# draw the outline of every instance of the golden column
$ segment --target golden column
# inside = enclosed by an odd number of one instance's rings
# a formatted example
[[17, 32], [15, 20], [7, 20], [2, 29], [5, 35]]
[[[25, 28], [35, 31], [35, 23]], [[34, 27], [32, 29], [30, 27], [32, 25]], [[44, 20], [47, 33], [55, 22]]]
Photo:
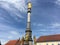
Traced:
[[32, 40], [32, 36], [31, 25], [31, 11], [32, 5], [30, 1], [28, 3], [28, 7], [27, 18], [27, 28], [25, 32], [26, 32], [25, 39], [26, 40]]
[[32, 3], [29, 1], [31, 0], [28, 1], [28, 5], [27, 8], [28, 6], [27, 17], [27, 28], [25, 32], [26, 32], [25, 37], [25, 43], [23, 44], [28, 45], [32, 45], [33, 41], [32, 39], [32, 35], [31, 24], [31, 13]]

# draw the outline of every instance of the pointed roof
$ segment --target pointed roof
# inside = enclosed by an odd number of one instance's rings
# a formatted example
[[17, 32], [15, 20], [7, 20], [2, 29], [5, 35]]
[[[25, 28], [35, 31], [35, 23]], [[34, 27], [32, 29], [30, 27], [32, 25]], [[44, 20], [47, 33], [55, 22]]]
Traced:
[[53, 35], [43, 36], [39, 37], [36, 42], [42, 42], [53, 41], [60, 41], [60, 34], [55, 34], [57, 35]]

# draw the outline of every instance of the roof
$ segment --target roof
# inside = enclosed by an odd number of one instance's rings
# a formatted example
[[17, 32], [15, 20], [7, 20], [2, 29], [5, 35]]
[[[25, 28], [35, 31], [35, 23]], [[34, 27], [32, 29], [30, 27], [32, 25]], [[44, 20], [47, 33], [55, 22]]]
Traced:
[[57, 35], [54, 35], [42, 36], [37, 39], [36, 42], [42, 42], [53, 41], [60, 41], [60, 34], [55, 34]]
[[12, 40], [8, 41], [5, 45], [13, 45], [20, 44], [20, 41], [18, 40]]

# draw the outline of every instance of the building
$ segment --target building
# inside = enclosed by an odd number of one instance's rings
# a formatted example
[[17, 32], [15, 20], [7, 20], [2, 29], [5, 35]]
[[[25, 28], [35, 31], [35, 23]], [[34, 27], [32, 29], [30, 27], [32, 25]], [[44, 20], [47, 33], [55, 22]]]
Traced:
[[22, 42], [18, 39], [19, 40], [12, 40], [8, 41], [5, 45], [20, 45], [21, 43]]
[[15, 45], [17, 44], [15, 43], [19, 44], [21, 43], [17, 43], [19, 41], [17, 40], [9, 40], [11, 41], [7, 41], [9, 42], [4, 45]]
[[58, 35], [53, 35], [43, 36], [39, 37], [36, 41], [36, 45], [60, 45], [60, 34], [56, 34]]

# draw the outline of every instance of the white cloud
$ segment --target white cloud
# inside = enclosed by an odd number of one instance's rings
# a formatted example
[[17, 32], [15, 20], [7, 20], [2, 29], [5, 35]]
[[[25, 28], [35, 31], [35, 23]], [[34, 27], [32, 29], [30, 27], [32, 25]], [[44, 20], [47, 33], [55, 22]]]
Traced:
[[9, 31], [14, 30], [18, 30], [15, 28], [11, 27], [7, 25], [1, 24], [0, 22], [0, 30], [11, 30]]
[[43, 29], [40, 29], [36, 31], [40, 32], [47, 32], [49, 30]]
[[50, 28], [51, 28], [55, 29], [57, 29], [55, 28], [60, 29], [60, 23], [55, 23], [51, 24], [47, 27]]
[[3, 45], [7, 43], [8, 41], [9, 40], [1, 39], [0, 40], [2, 44]]
[[14, 37], [12, 36], [8, 36], [9, 39], [12, 39]]
[[[0, 18], [2, 14], [3, 16], [4, 14], [6, 18], [10, 15], [12, 17], [17, 21], [19, 22], [20, 20], [18, 19], [23, 18], [25, 17], [22, 15], [21, 16], [21, 12], [26, 12], [26, 6], [27, 8], [25, 0], [0, 0], [0, 7], [6, 10], [8, 14], [9, 12], [9, 14], [7, 17], [7, 15], [3, 13], [1, 14], [1, 11], [0, 13], [1, 15], [0, 14]], [[11, 21], [7, 20], [5, 21], [9, 22]], [[0, 20], [1, 20], [2, 19], [0, 19]]]
[[[35, 29], [33, 32], [33, 35], [35, 35], [39, 37], [40, 36], [50, 35], [54, 34], [52, 35], [56, 34], [60, 34], [60, 23], [56, 22], [51, 24], [45, 25], [44, 24], [42, 28]], [[38, 26], [35, 24], [34, 24], [34, 25]], [[35, 32], [34, 33], [34, 31], [35, 31]], [[37, 32], [37, 33], [36, 34], [36, 32]], [[40, 35], [39, 36], [39, 34], [40, 34]]]
[[60, 27], [60, 23], [55, 23], [51, 25], [54, 27]]
[[19, 33], [15, 31], [10, 31], [10, 33], [17, 35]]
[[[12, 0], [14, 1], [10, 0], [0, 0], [0, 5], [2, 5], [5, 9], [7, 9], [12, 10], [11, 6], [12, 6], [18, 9], [19, 10], [25, 12], [23, 11], [27, 11], [26, 10], [25, 0]], [[7, 8], [5, 8], [5, 7], [6, 7]]]
[[59, 5], [60, 5], [60, 0], [57, 0], [55, 3]]
[[[11, 27], [7, 25], [4, 25], [4, 24], [0, 24], [0, 33], [1, 35], [0, 35], [0, 39], [2, 41], [2, 44], [5, 44], [8, 40], [12, 40], [12, 39], [18, 39], [19, 37], [22, 37], [22, 35], [24, 34], [23, 29], [17, 29], [13, 27]], [[22, 33], [21, 33], [22, 32]], [[23, 33], [23, 34], [22, 34]]]
[[31, 25], [36, 26], [45, 26], [42, 24], [38, 23], [34, 23]]

